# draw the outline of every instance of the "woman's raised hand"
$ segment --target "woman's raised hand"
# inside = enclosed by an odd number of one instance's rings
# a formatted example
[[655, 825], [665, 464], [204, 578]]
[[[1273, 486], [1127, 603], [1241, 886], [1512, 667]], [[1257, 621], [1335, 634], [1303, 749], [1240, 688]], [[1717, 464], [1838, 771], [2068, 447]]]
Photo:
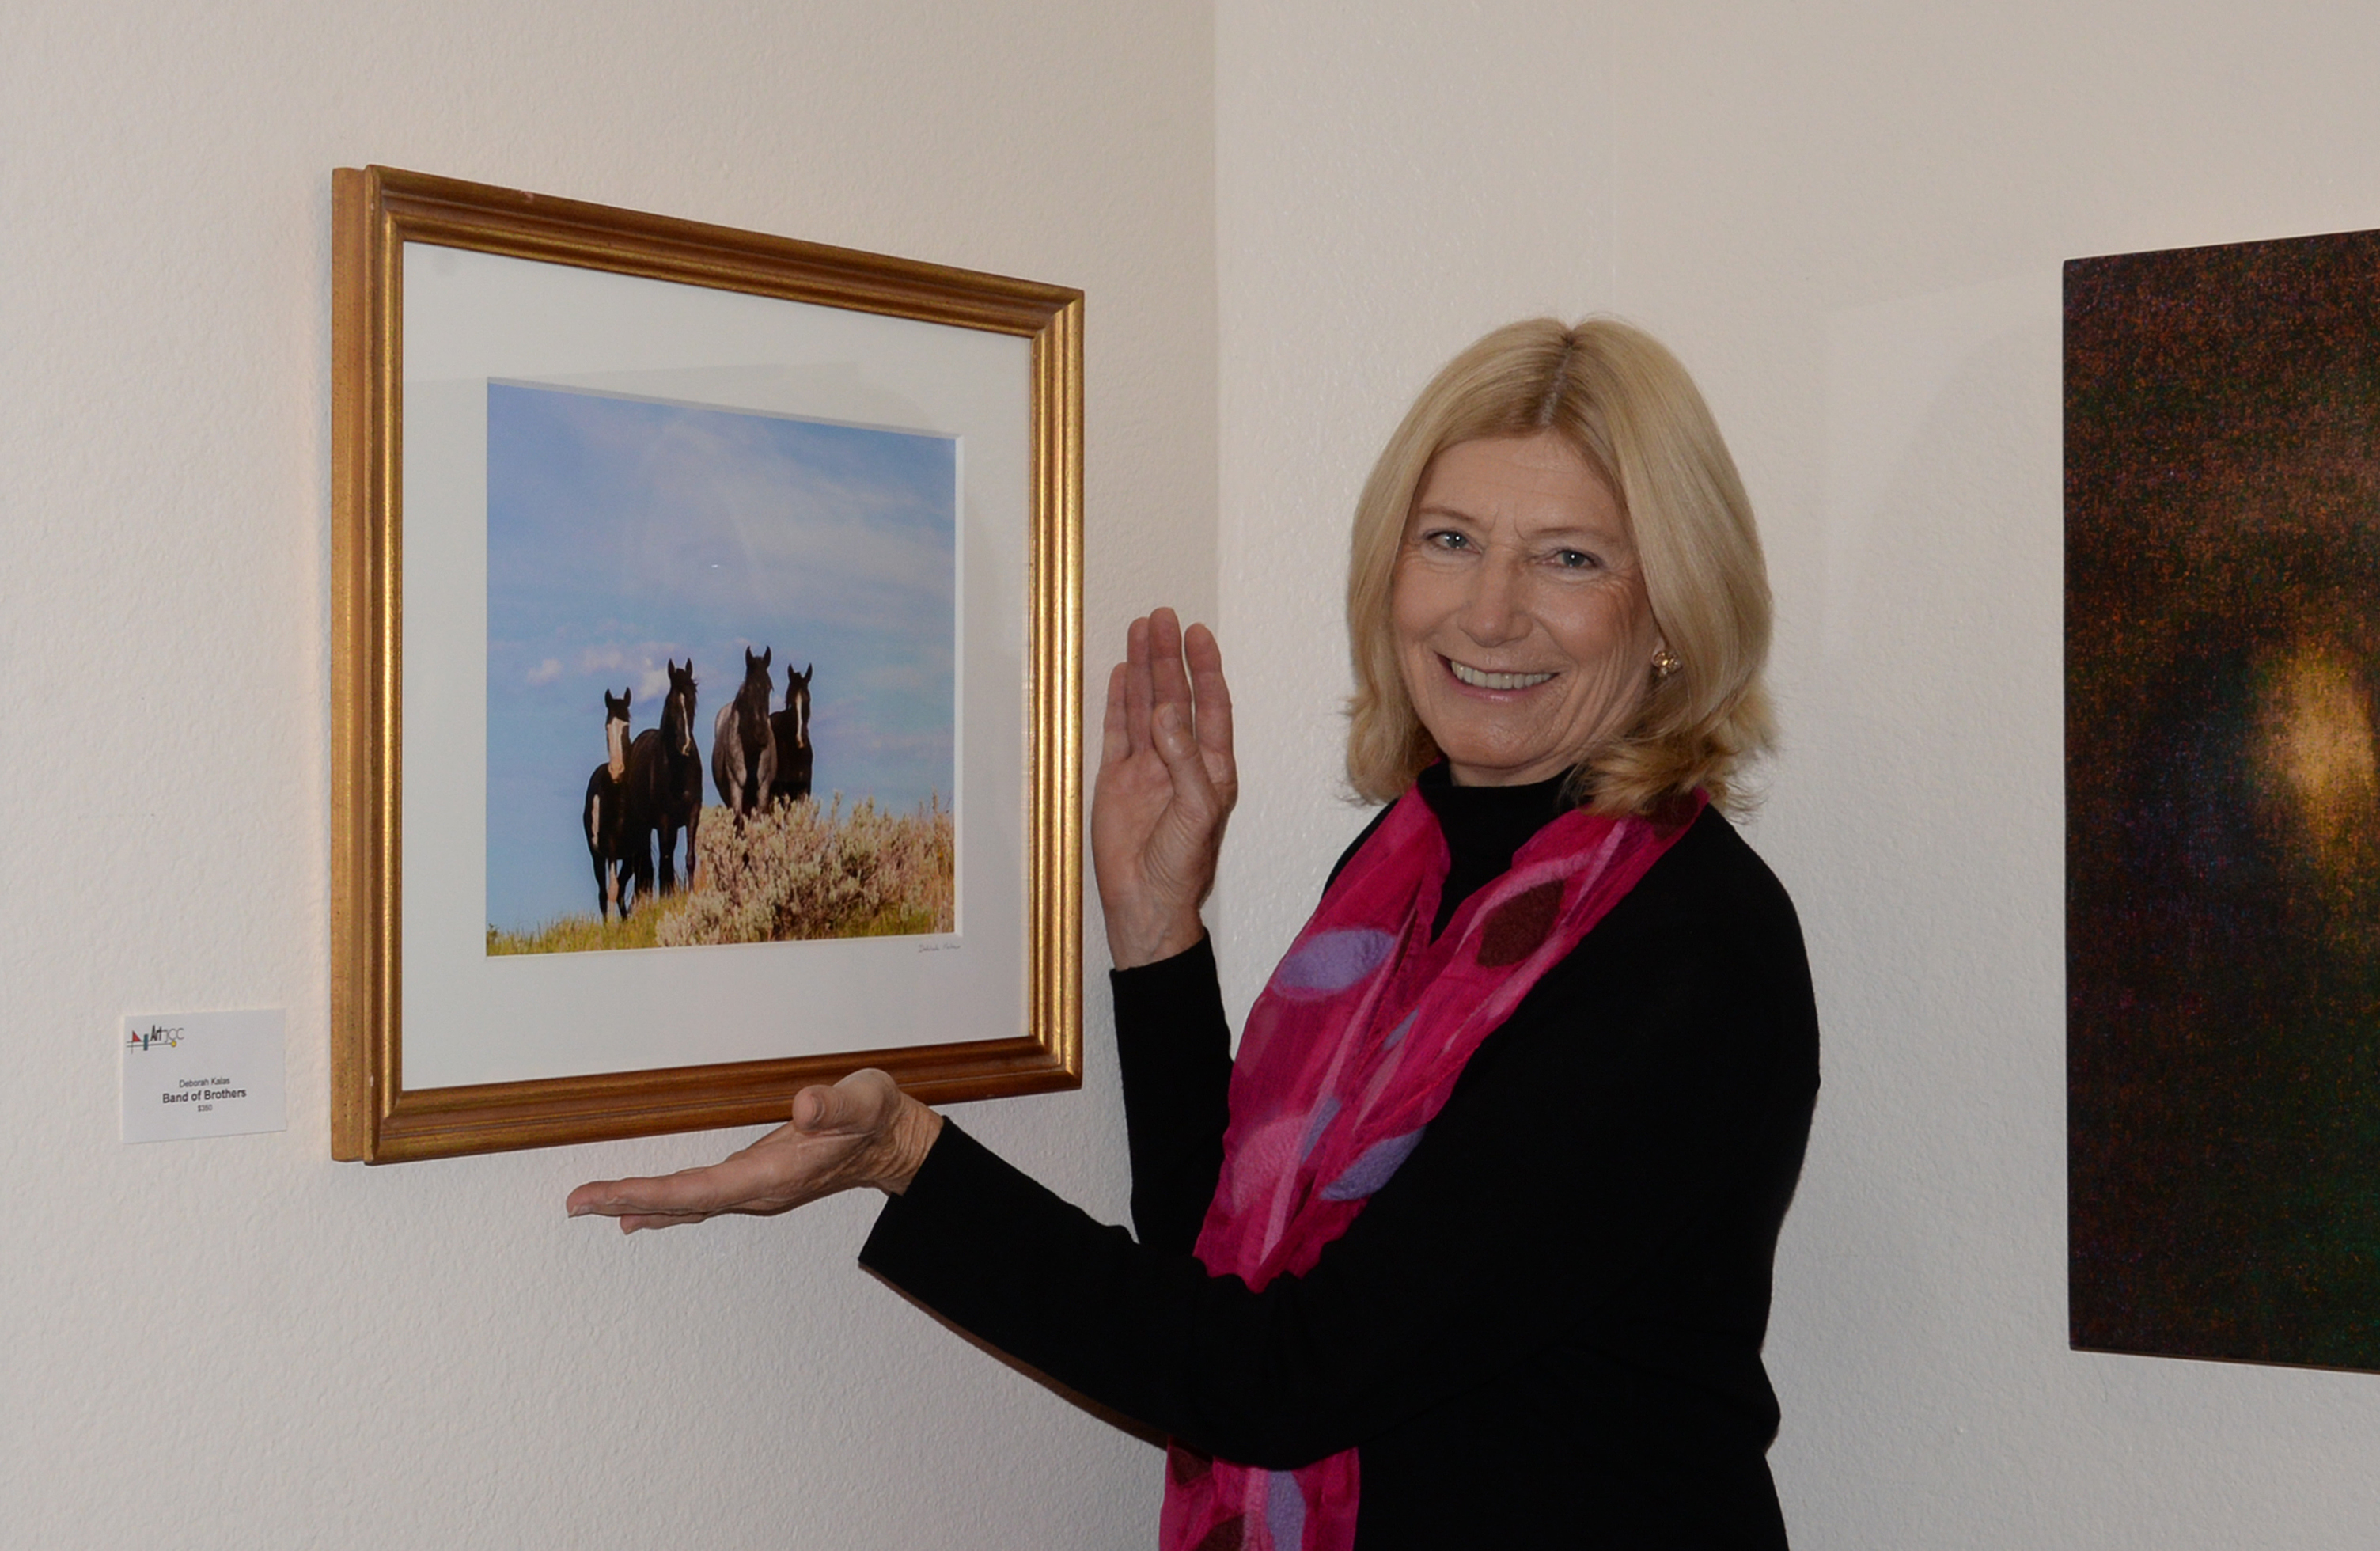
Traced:
[[793, 1100], [792, 1121], [717, 1164], [664, 1176], [591, 1182], [572, 1191], [566, 1205], [570, 1216], [599, 1215], [618, 1218], [623, 1232], [698, 1222], [722, 1213], [773, 1215], [852, 1187], [871, 1186], [897, 1195], [905, 1192], [940, 1133], [942, 1119], [929, 1108], [902, 1093], [889, 1073], [870, 1068], [852, 1074], [834, 1085], [805, 1088]]
[[1237, 794], [1230, 702], [1220, 650], [1210, 631], [1196, 624], [1184, 634], [1172, 610], [1159, 609], [1129, 627], [1126, 660], [1115, 665], [1110, 678], [1091, 822], [1094, 864], [1112, 961], [1119, 969], [1154, 962], [1193, 947], [1204, 931], [1198, 909], [1212, 888], [1223, 831]]

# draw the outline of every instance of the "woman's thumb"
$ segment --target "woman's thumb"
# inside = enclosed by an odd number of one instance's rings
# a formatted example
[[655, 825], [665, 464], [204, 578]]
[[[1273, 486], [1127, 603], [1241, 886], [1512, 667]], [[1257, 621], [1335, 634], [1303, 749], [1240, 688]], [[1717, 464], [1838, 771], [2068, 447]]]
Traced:
[[792, 1119], [797, 1129], [811, 1133], [827, 1133], [859, 1129], [864, 1103], [860, 1096], [838, 1084], [834, 1086], [817, 1085], [802, 1090], [794, 1100]]

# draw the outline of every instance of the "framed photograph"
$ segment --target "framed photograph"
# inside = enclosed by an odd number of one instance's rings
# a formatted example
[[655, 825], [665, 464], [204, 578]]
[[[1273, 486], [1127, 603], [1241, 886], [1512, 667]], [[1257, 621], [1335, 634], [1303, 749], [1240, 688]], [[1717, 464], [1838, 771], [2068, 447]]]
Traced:
[[877, 1065], [927, 1101], [973, 1099], [1079, 1084], [1081, 295], [1078, 291], [374, 166], [334, 175], [333, 1153], [379, 1162], [780, 1121], [798, 1088]]

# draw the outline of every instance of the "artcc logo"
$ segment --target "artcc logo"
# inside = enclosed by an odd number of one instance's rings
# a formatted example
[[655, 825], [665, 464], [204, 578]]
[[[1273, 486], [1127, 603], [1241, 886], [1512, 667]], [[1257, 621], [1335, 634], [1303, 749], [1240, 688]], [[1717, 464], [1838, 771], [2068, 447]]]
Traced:
[[128, 1032], [126, 1048], [148, 1050], [153, 1044], [170, 1048], [178, 1046], [184, 1036], [184, 1028], [152, 1024], [147, 1030]]

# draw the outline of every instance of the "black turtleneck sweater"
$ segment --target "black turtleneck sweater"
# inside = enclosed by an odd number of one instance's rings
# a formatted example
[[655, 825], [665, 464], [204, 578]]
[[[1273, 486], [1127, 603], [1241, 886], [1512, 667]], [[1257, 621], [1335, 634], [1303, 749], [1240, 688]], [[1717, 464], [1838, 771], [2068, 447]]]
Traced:
[[[1517, 786], [1462, 787], [1451, 784], [1447, 766], [1440, 762], [1425, 770], [1419, 784], [1448, 842], [1450, 865], [1431, 931], [1432, 939], [1443, 932], [1463, 902], [1509, 869], [1514, 854], [1537, 830], [1563, 811], [1564, 777]], [[1331, 880], [1391, 811], [1384, 806], [1342, 856], [1331, 872]]]
[[[1799, 927], [1781, 886], [1721, 817], [1708, 811], [1479, 1047], [1421, 1143], [1311, 1271], [1252, 1293], [1237, 1277], [1211, 1277], [1190, 1252], [1220, 1174], [1231, 1056], [1209, 945], [1112, 976], [1139, 1238], [1097, 1224], [948, 1124], [906, 1194], [886, 1203], [861, 1261], [947, 1318], [1071, 1388], [1204, 1454], [1284, 1470], [1354, 1447], [1361, 1471], [1358, 1547], [1783, 1547], [1786, 1538], [1764, 1459], [1779, 1416], [1760, 1360], [1776, 1237], [1799, 1169], [1818, 1081], [1815, 1018]], [[1451, 870], [1434, 932], [1560, 807], [1559, 787], [1455, 788], [1438, 770], [1423, 785], [1450, 842]]]

